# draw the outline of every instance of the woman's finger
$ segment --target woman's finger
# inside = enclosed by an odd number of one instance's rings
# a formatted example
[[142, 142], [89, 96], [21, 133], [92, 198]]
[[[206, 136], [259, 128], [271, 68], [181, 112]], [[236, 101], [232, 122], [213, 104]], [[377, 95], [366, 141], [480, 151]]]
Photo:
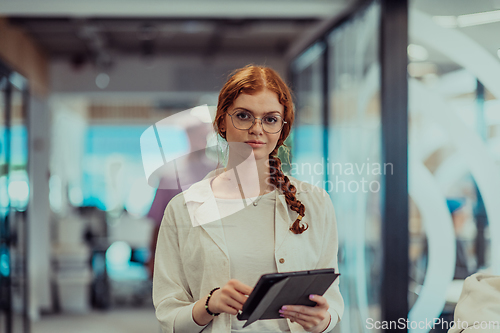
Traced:
[[311, 300], [317, 303], [318, 304], [314, 307], [325, 307], [328, 309], [329, 307], [327, 299], [324, 296], [312, 294], [309, 298]]
[[318, 319], [318, 316], [316, 315], [311, 315], [299, 312], [291, 311], [284, 311], [283, 314], [286, 317], [293, 318], [298, 320], [299, 319], [309, 322], [314, 322], [317, 317]]
[[317, 316], [317, 315], [325, 310], [322, 306], [318, 306], [312, 307], [308, 306], [296, 305], [292, 305], [294, 306], [286, 305], [288, 306], [283, 306], [280, 311], [281, 314], [281, 312], [286, 313], [287, 311], [290, 312], [294, 312], [306, 314], [312, 316]]
[[221, 312], [228, 313], [233, 315], [237, 315], [238, 314], [238, 310], [237, 309], [230, 306], [226, 304], [223, 304], [222, 307]]
[[248, 295], [252, 292], [253, 288], [245, 284], [238, 280], [234, 279], [232, 279], [231, 282], [232, 282], [231, 284], [237, 292], [238, 292], [244, 295]]
[[237, 310], [238, 311], [242, 310], [242, 304], [236, 300], [230, 297], [227, 297], [225, 300], [225, 304], [226, 304], [231, 307]]
[[[218, 312], [226, 312], [232, 314], [237, 314], [238, 311], [242, 309], [242, 304], [236, 300], [232, 298], [230, 294], [217, 290], [212, 296], [211, 300], [209, 301], [210, 307]], [[215, 309], [213, 306], [215, 305]], [[216, 304], [211, 303], [213, 302]]]
[[293, 322], [296, 322], [301, 325], [304, 329], [308, 331], [309, 330], [316, 325], [314, 325], [314, 324], [305, 320], [303, 320], [299, 318], [295, 318], [293, 319], [289, 319]]
[[295, 314], [297, 315], [288, 315], [287, 318], [292, 322], [296, 322], [302, 326], [306, 331], [309, 331], [321, 323], [321, 321], [318, 317], [314, 317], [306, 315], [299, 313]]
[[237, 301], [238, 303], [243, 304], [244, 304], [248, 297], [241, 293], [236, 290], [232, 290], [231, 292], [230, 290], [229, 296], [233, 299]]

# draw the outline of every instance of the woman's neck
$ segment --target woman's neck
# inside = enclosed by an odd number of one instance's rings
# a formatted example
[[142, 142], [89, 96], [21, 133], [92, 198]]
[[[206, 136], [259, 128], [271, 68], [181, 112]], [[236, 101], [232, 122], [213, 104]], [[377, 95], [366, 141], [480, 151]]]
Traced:
[[230, 153], [225, 173], [221, 175], [223, 180], [228, 181], [236, 182], [240, 184], [246, 196], [254, 196], [266, 193], [272, 190], [272, 186], [270, 186], [270, 171], [268, 159], [263, 159], [255, 160], [253, 154], [245, 159], [239, 157], [241, 156], [231, 156]]

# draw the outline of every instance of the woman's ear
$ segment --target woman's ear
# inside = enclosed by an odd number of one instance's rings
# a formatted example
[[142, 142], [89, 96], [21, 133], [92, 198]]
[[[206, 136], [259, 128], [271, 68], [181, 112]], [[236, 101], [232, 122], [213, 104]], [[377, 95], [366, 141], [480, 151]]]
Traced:
[[221, 132], [225, 132], [226, 131], [225, 122], [225, 117], [221, 117], [221, 119], [219, 123], [219, 128]]

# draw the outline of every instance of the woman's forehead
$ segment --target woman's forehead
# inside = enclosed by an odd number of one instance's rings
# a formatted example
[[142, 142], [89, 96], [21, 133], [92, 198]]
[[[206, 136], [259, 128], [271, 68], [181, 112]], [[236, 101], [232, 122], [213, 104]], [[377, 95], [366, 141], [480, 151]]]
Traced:
[[266, 90], [261, 92], [253, 94], [249, 94], [241, 93], [235, 100], [233, 104], [233, 109], [239, 108], [243, 108], [255, 114], [263, 114], [271, 112], [277, 112], [283, 115], [284, 107], [279, 101], [277, 94], [268, 90]]

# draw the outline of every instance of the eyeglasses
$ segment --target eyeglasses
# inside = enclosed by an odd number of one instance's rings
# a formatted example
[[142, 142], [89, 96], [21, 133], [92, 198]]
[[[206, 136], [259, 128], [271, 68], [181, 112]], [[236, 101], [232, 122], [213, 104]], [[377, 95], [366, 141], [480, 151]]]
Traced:
[[252, 113], [247, 111], [241, 110], [232, 114], [228, 114], [231, 118], [233, 125], [236, 129], [243, 130], [247, 130], [251, 128], [255, 124], [255, 120], [258, 119], [261, 121], [261, 125], [264, 131], [271, 134], [274, 134], [279, 132], [287, 122], [283, 120], [281, 116], [273, 114], [266, 115], [262, 118], [255, 118]]

